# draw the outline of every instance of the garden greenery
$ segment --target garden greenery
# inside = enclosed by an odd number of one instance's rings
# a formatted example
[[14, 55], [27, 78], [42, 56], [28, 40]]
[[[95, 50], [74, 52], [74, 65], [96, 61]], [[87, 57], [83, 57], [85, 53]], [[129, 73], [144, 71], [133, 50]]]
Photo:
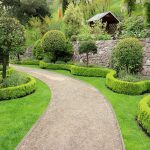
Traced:
[[40, 68], [46, 69], [63, 70], [67, 70], [71, 72], [72, 74], [81, 76], [98, 77], [106, 77], [106, 86], [112, 90], [118, 93], [132, 95], [139, 95], [150, 91], [150, 80], [146, 80], [137, 82], [129, 82], [120, 80], [116, 78], [117, 76], [117, 74], [115, 70], [105, 68], [95, 67], [90, 68], [88, 67], [81, 67], [72, 65], [64, 64], [53, 64], [42, 62], [39, 63]]
[[[33, 77], [29, 76], [26, 75], [28, 82], [23, 84], [11, 87], [5, 87], [7, 88], [0, 87], [0, 100], [3, 100], [14, 99], [28, 95], [32, 93], [36, 90], [36, 81]], [[13, 81], [14, 83], [14, 80]]]
[[136, 73], [140, 71], [142, 65], [143, 53], [142, 46], [138, 39], [132, 38], [128, 38], [121, 40], [116, 46], [113, 50], [112, 55], [112, 63], [115, 69], [119, 72], [120, 70], [124, 70], [128, 73]]
[[33, 48], [33, 53], [34, 57], [38, 60], [42, 60], [44, 57], [44, 53], [42, 45], [42, 43], [41, 39], [37, 41], [36, 41]]
[[79, 52], [80, 54], [84, 54], [85, 52], [86, 56], [86, 62], [88, 68], [89, 62], [89, 53], [93, 53], [93, 54], [97, 53], [97, 47], [94, 41], [84, 41], [86, 42], [82, 42], [79, 47]]
[[138, 109], [138, 114], [137, 119], [140, 125], [146, 130], [149, 135], [150, 135], [150, 95], [149, 95], [145, 97], [140, 101]]

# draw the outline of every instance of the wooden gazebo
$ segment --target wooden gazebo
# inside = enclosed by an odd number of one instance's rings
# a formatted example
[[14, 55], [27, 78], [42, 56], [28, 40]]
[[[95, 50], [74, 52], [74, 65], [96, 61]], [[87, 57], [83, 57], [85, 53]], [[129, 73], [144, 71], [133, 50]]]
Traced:
[[106, 12], [99, 14], [98, 14], [94, 16], [87, 21], [90, 26], [92, 27], [95, 23], [95, 22], [100, 21], [102, 21], [102, 23], [106, 23], [107, 24], [106, 29], [106, 31], [110, 34], [116, 33], [115, 32], [117, 28], [117, 24], [120, 22], [118, 18], [117, 20], [117, 18], [113, 13], [109, 11], [110, 12]]

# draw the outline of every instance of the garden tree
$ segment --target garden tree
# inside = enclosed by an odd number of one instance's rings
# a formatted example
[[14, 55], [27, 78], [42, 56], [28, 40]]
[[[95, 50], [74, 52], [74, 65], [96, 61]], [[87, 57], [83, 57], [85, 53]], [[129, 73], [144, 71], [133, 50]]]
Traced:
[[68, 4], [68, 0], [62, 0], [62, 6], [63, 14], [64, 14], [66, 9], [67, 9], [69, 2]]
[[70, 3], [65, 13], [64, 19], [65, 27], [66, 25], [65, 31], [67, 36], [70, 37], [73, 35], [77, 35], [79, 33], [80, 29], [84, 23], [83, 15], [78, 6], [74, 6], [74, 4], [72, 3]]
[[6, 72], [7, 62], [7, 58], [10, 52], [16, 51], [16, 47], [23, 45], [25, 41], [24, 34], [24, 28], [19, 22], [19, 21], [13, 18], [11, 18], [4, 16], [6, 17], [0, 17], [0, 36], [1, 34], [0, 39], [0, 49], [2, 56], [2, 62], [3, 70], [2, 77], [5, 78], [6, 78]]
[[41, 18], [41, 19], [47, 15], [49, 15], [50, 14], [49, 9], [47, 2], [47, 0], [31, 0], [33, 1], [29, 0], [0, 0], [1, 5], [5, 7], [5, 8], [9, 14], [18, 18], [22, 23], [26, 23], [29, 18], [33, 16], [37, 16]]
[[145, 8], [145, 12], [146, 24], [149, 28], [150, 26], [150, 1], [149, 0], [145, 0], [144, 6]]
[[63, 60], [65, 56], [70, 56], [70, 47], [67, 42], [65, 35], [60, 31], [54, 30], [50, 30], [52, 31], [48, 31], [43, 37], [42, 40], [42, 45], [44, 52], [50, 55], [51, 57], [51, 61], [54, 62], [55, 62], [59, 60]]
[[93, 54], [97, 53], [97, 47], [95, 43], [96, 42], [90, 41], [85, 41], [84, 43], [83, 41], [79, 47], [79, 53], [82, 54], [86, 53], [86, 57], [87, 61], [86, 59], [87, 64], [87, 68], [89, 64], [89, 53], [93, 53]]
[[134, 11], [136, 3], [136, 0], [123, 0], [123, 4], [124, 4], [128, 12], [128, 15], [131, 16], [133, 11]]
[[113, 49], [112, 56], [112, 63], [114, 67], [118, 72], [122, 70], [126, 71], [128, 73], [135, 73], [139, 72], [142, 66], [143, 52], [142, 46], [139, 40], [135, 38], [126, 38], [122, 40], [116, 45], [117, 46]]

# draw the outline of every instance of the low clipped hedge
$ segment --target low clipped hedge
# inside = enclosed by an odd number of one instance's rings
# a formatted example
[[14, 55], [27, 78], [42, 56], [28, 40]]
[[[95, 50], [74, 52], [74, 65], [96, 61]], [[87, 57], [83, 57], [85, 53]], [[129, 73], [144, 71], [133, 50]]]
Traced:
[[70, 71], [73, 75], [83, 76], [96, 77], [106, 77], [106, 75], [112, 70], [105, 68], [99, 68], [101, 67], [94, 68], [82, 67], [66, 64], [56, 64], [46, 63], [42, 61], [39, 63], [40, 68], [45, 69], [60, 70], [66, 70]]
[[20, 62], [20, 64], [25, 65], [39, 65], [39, 62], [41, 61], [37, 60], [24, 60]]
[[116, 77], [116, 71], [111, 71], [106, 77], [106, 83], [107, 87], [114, 91], [118, 93], [124, 94], [135, 95], [139, 95], [150, 91], [150, 80], [141, 81], [137, 82], [129, 82], [120, 80], [114, 77]]
[[46, 63], [41, 61], [40, 64], [40, 68], [46, 69], [61, 70], [66, 70], [70, 71], [73, 75], [85, 76], [94, 77], [106, 77], [106, 86], [112, 90], [112, 91], [123, 94], [134, 95], [139, 95], [148, 92], [150, 92], [150, 80], [148, 80], [137, 82], [129, 82], [120, 80], [116, 78], [117, 74], [114, 70], [106, 68], [99, 68], [101, 67], [93, 68], [81, 67], [72, 65], [64, 64], [54, 64]]
[[33, 77], [29, 76], [28, 77], [29, 81], [25, 84], [19, 85], [19, 86], [4, 88], [0, 88], [0, 100], [16, 99], [17, 98], [25, 96], [30, 94], [36, 90], [36, 81]]
[[146, 130], [149, 135], [150, 135], [150, 95], [149, 95], [145, 97], [140, 101], [138, 109], [138, 114], [137, 119], [140, 125]]
[[39, 62], [41, 61], [37, 60], [26, 60], [18, 61], [12, 60], [11, 63], [14, 64], [27, 65], [39, 65]]
[[90, 68], [84, 67], [72, 66], [71, 69], [71, 73], [74, 75], [82, 76], [97, 77], [106, 77], [106, 75], [112, 70], [105, 68]]

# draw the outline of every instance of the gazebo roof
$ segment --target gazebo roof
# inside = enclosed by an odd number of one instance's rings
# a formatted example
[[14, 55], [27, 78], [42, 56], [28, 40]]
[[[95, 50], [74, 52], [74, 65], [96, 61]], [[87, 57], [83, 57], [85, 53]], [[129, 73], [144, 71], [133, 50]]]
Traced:
[[[97, 21], [103, 19], [103, 18], [108, 16], [108, 15], [112, 16], [110, 17], [112, 18], [108, 17], [109, 20], [109, 18], [117, 23], [119, 23], [120, 22], [114, 14], [110, 11], [108, 12], [106, 12], [98, 14], [94, 16], [87, 21], [88, 23]], [[105, 18], [105, 20], [106, 20], [106, 19]], [[108, 20], [107, 19], [107, 21], [108, 21]]]

